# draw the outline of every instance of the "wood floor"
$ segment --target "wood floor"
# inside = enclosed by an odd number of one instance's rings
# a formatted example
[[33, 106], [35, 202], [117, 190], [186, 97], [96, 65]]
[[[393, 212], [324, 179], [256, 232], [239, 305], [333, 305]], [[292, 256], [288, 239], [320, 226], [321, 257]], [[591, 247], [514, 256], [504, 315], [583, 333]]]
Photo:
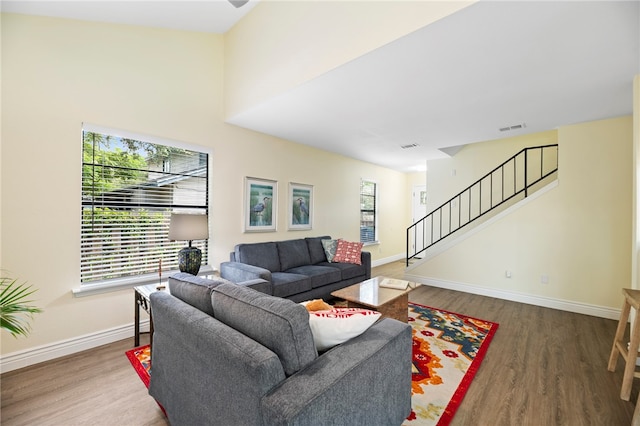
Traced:
[[[640, 380], [635, 380], [630, 403], [619, 398], [623, 366], [620, 359], [615, 373], [607, 372], [607, 363], [616, 325], [615, 321], [436, 288], [424, 286], [410, 293], [411, 301], [499, 323], [499, 327], [482, 364], [453, 420], [452, 425], [572, 425], [594, 425], [603, 426], [630, 425], [634, 407], [640, 388]], [[0, 423], [4, 426], [33, 425], [168, 425], [162, 413], [130, 365], [124, 354], [133, 344], [133, 337], [92, 350], [92, 356], [81, 353], [3, 374], [0, 378], [1, 400]], [[373, 269], [373, 274], [402, 278], [403, 268], [401, 261]]]

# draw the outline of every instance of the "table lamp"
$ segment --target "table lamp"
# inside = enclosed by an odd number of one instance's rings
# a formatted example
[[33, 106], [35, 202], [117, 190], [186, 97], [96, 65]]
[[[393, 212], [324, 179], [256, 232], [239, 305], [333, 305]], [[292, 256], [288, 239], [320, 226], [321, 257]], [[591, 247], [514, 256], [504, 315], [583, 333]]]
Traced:
[[172, 214], [170, 219], [169, 240], [174, 241], [188, 241], [189, 245], [178, 252], [178, 261], [180, 271], [194, 275], [198, 274], [200, 268], [202, 256], [201, 250], [196, 247], [192, 247], [192, 240], [202, 240], [208, 238], [208, 216], [200, 214]]

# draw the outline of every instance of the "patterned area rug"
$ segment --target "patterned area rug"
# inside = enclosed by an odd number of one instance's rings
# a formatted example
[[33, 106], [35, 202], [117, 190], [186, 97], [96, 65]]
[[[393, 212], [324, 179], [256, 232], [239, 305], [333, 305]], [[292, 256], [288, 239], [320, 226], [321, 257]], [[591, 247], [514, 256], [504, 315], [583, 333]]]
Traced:
[[417, 304], [409, 303], [409, 323], [412, 327], [413, 339], [412, 411], [402, 426], [421, 425], [435, 425], [442, 426], [450, 423], [482, 361], [499, 324]]
[[[412, 412], [402, 426], [449, 425], [482, 361], [492, 338], [499, 324], [417, 304], [409, 303], [409, 323], [412, 327], [413, 341]], [[148, 389], [151, 364], [149, 345], [145, 345], [126, 352], [127, 357], [144, 384]]]
[[151, 360], [150, 345], [145, 345], [125, 352], [125, 354], [140, 378], [147, 388], [149, 387], [150, 379]]

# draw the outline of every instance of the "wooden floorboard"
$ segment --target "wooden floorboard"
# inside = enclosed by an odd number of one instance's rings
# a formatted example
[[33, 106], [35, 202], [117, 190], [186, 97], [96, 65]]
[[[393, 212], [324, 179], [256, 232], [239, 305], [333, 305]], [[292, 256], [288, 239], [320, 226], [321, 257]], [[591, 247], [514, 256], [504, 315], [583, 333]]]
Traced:
[[[499, 323], [499, 327], [483, 362], [451, 424], [455, 425], [571, 425], [630, 425], [640, 385], [640, 380], [635, 381], [629, 403], [619, 398], [623, 366], [621, 358], [615, 373], [607, 372], [607, 363], [616, 327], [616, 321], [426, 286], [422, 286], [410, 293], [410, 301]], [[133, 345], [133, 337], [91, 350], [0, 375], [1, 400], [0, 423], [4, 426], [41, 425], [140, 425], [167, 426], [167, 421], [124, 355]], [[403, 261], [374, 268], [372, 274], [403, 278]], [[148, 336], [144, 335], [142, 345], [148, 341]]]

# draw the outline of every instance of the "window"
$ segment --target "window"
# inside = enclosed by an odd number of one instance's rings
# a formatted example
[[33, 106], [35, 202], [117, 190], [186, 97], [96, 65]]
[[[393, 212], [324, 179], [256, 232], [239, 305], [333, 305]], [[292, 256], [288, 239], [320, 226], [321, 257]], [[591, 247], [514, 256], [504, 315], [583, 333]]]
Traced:
[[361, 180], [360, 191], [360, 241], [364, 243], [373, 243], [378, 240], [377, 229], [377, 185], [375, 182], [367, 180]]
[[[187, 244], [183, 241], [169, 242], [168, 236], [171, 213], [208, 213], [208, 154], [175, 146], [165, 142], [161, 144], [146, 140], [124, 137], [108, 130], [100, 132], [85, 125], [83, 136], [81, 251], [81, 282], [93, 284], [103, 281], [152, 274], [157, 277], [160, 259], [164, 270], [177, 269], [177, 252]], [[193, 245], [201, 249], [204, 264], [208, 263], [208, 245], [206, 240], [194, 241]]]

